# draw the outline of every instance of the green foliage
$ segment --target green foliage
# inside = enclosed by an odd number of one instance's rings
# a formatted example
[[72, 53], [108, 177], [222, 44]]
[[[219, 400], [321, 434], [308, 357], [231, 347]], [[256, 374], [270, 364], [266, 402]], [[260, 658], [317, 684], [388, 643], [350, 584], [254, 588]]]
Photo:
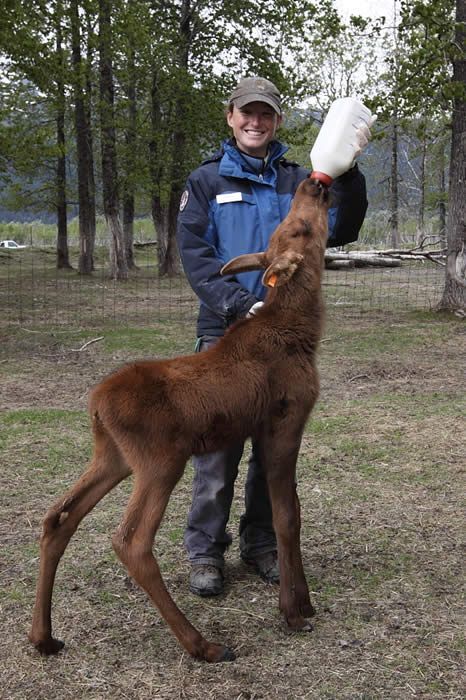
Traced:
[[289, 145], [289, 149], [286, 158], [306, 166], [310, 167], [309, 153], [320, 129], [314, 119], [303, 110], [296, 110], [286, 116], [283, 125], [280, 129], [279, 136], [285, 143]]
[[379, 110], [389, 119], [395, 104], [400, 118], [409, 118], [427, 115], [433, 117], [451, 109], [451, 100], [459, 90], [464, 90], [464, 86], [455, 85], [452, 81], [452, 62], [458, 50], [454, 41], [455, 26], [454, 17], [455, 0], [438, 0], [432, 1], [414, 0], [401, 0], [399, 21], [392, 37], [386, 59], [387, 69], [382, 75], [383, 89], [376, 101]]

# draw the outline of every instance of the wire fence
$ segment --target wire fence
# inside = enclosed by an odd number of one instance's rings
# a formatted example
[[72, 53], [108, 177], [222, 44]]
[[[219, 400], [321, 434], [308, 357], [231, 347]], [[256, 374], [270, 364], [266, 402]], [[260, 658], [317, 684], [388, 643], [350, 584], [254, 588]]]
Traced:
[[[112, 326], [150, 326], [153, 322], [167, 321], [194, 323], [197, 314], [198, 302], [184, 275], [168, 278], [158, 276], [154, 249], [149, 246], [138, 250], [136, 260], [139, 269], [131, 273], [127, 282], [117, 282], [110, 279], [106, 252], [103, 248], [97, 256], [96, 271], [90, 276], [79, 275], [75, 270], [65, 271], [55, 269], [55, 252], [49, 248], [29, 248], [19, 251], [0, 251], [0, 300], [3, 326], [58, 327], [66, 328]], [[348, 314], [357, 315], [365, 311], [384, 310], [408, 311], [433, 309], [440, 300], [444, 284], [444, 267], [428, 260], [418, 261], [403, 260], [398, 268], [368, 267], [325, 271], [323, 281], [324, 295], [327, 307], [344, 306]]]

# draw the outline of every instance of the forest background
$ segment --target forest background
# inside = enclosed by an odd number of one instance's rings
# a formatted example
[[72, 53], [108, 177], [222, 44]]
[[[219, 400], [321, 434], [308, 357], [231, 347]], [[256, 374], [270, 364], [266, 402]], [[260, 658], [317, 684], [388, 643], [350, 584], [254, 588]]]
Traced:
[[403, 245], [403, 232], [409, 229], [420, 247], [436, 243], [447, 250], [447, 271], [442, 306], [464, 310], [466, 305], [465, 144], [466, 115], [465, 0], [393, 0], [390, 16], [372, 18], [342, 15], [333, 1], [292, 0], [284, 5], [273, 0], [175, 0], [171, 2], [132, 0], [57, 0], [53, 2], [2, 0], [0, 38], [0, 203], [1, 237], [27, 242], [27, 228], [14, 223], [37, 218], [55, 225], [57, 268], [70, 269], [70, 231], [75, 231], [79, 252], [78, 273], [93, 274], [97, 224], [103, 220], [110, 253], [110, 268], [113, 279], [125, 280], [134, 263], [135, 222], [144, 221], [148, 237], [156, 239], [159, 274], [170, 276], [180, 272], [174, 237], [179, 200], [187, 174], [227, 136], [224, 114], [226, 96], [241, 76], [266, 75], [278, 85], [284, 97], [286, 119], [279, 138], [290, 145], [289, 157], [309, 166], [309, 151], [330, 103], [340, 96], [355, 95], [379, 115], [375, 135], [364, 161], [372, 211], [365, 224], [368, 240], [387, 238], [394, 249]]

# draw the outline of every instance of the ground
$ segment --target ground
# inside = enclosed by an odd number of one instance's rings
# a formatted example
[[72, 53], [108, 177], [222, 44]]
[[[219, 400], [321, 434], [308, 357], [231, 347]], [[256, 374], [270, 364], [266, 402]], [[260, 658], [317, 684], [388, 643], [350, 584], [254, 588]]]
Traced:
[[127, 576], [111, 548], [110, 537], [118, 523], [132, 483], [121, 484], [84, 521], [65, 554], [58, 572], [54, 596], [53, 621], [56, 635], [67, 643], [63, 652], [53, 658], [41, 658], [27, 641], [38, 566], [38, 538], [45, 509], [76, 479], [91, 451], [86, 399], [89, 387], [122, 362], [137, 357], [163, 357], [191, 351], [193, 323], [159, 321], [148, 327], [49, 328], [14, 325], [0, 329], [0, 445], [3, 467], [0, 478], [1, 596], [1, 688], [6, 700], [51, 700], [150, 699], [226, 700], [464, 698], [464, 553], [461, 549], [464, 509], [464, 379], [460, 348], [464, 346], [464, 320], [428, 312], [376, 311], [359, 314], [331, 305], [319, 357], [321, 396], [306, 430], [298, 463], [304, 567], [317, 611], [313, 633], [289, 634], [283, 627], [277, 607], [278, 587], [267, 586], [239, 561], [236, 537], [245, 467], [238, 484], [230, 526], [235, 538], [227, 557], [225, 594], [217, 599], [200, 600], [187, 591], [188, 568], [181, 539], [190, 499], [192, 472], [190, 466], [172, 497], [155, 549], [167, 586], [188, 618], [210, 639], [231, 645], [238, 657], [234, 663], [212, 665], [196, 662], [186, 655], [144, 595]]

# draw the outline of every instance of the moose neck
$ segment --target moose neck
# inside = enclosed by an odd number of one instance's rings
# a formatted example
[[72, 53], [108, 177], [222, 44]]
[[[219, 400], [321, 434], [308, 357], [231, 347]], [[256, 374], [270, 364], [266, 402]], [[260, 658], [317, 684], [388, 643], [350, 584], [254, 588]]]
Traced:
[[306, 261], [298, 267], [292, 278], [286, 283], [279, 287], [269, 289], [266, 299], [268, 303], [273, 303], [276, 310], [281, 308], [284, 310], [295, 310], [306, 315], [306, 310], [321, 301], [321, 284], [323, 269], [323, 254], [320, 260], [315, 259], [310, 263]]

